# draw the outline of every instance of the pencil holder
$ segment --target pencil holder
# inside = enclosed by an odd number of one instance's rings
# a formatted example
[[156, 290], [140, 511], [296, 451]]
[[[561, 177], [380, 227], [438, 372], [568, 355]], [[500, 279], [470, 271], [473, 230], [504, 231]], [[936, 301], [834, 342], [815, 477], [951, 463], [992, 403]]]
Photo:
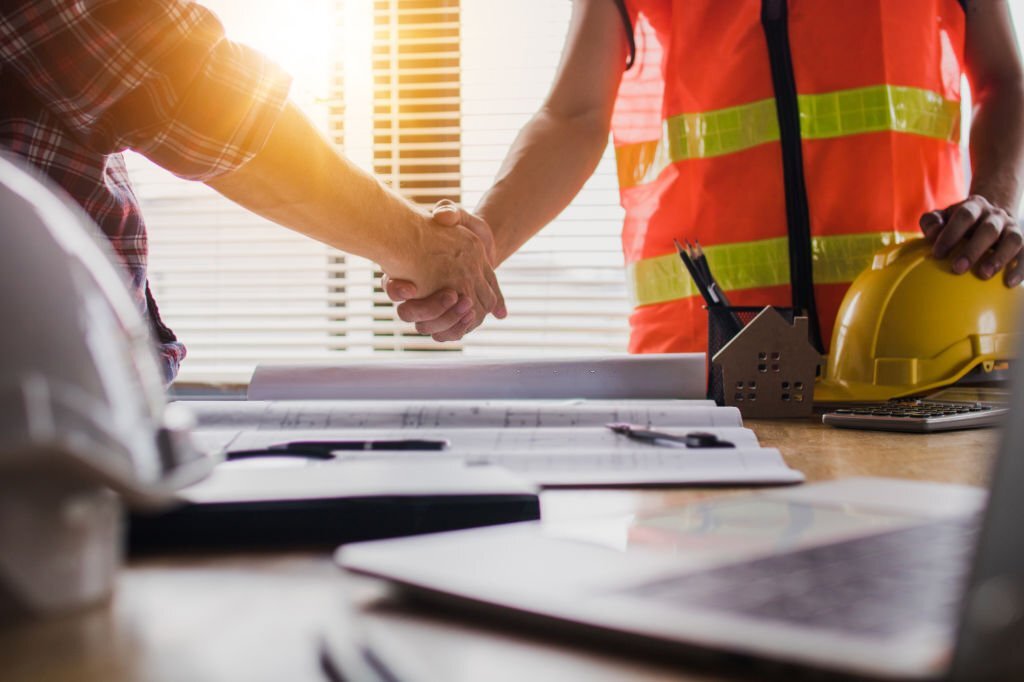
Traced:
[[[796, 316], [793, 308], [731, 306], [708, 308], [707, 396], [718, 404], [737, 406], [745, 417], [765, 418], [805, 416], [811, 414], [814, 382], [822, 358], [807, 339], [807, 318]], [[758, 324], [750, 325], [756, 318]]]

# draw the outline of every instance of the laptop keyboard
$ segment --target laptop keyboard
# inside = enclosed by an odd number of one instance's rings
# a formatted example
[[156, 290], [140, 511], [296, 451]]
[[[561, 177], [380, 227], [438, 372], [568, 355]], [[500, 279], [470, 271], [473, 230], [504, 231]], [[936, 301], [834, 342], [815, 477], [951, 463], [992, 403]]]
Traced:
[[667, 602], [680, 607], [700, 607], [860, 635], [887, 636], [924, 626], [952, 628], [981, 519], [972, 518], [938, 522], [778, 555], [653, 582], [630, 590], [631, 595]]

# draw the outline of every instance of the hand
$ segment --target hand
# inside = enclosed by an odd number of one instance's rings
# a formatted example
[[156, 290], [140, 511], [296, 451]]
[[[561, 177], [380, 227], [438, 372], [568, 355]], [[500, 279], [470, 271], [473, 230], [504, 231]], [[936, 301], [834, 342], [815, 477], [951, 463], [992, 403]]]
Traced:
[[946, 258], [961, 241], [962, 245], [951, 267], [955, 273], [962, 274], [977, 266], [977, 275], [983, 279], [989, 279], [1005, 267], [1004, 282], [1008, 287], [1018, 286], [1024, 277], [1024, 258], [1021, 228], [1016, 219], [1006, 210], [993, 204], [984, 197], [976, 194], [943, 210], [932, 211], [921, 216], [919, 223], [927, 239], [934, 242], [933, 253], [937, 258]]
[[[422, 298], [417, 298], [419, 291], [428, 289], [416, 286], [413, 282], [384, 275], [382, 282], [383, 288], [391, 300], [398, 303], [397, 312], [400, 319], [407, 322], [413, 322], [419, 333], [430, 334], [435, 341], [447, 341], [458, 340], [482, 322], [484, 317], [476, 313], [468, 296], [459, 296], [452, 288], [439, 289]], [[433, 209], [434, 222], [446, 227], [460, 226], [473, 232], [480, 240], [488, 255], [489, 263], [493, 266], [495, 259], [493, 235], [487, 223], [478, 217], [462, 209], [449, 200], [441, 200]], [[491, 312], [498, 318], [507, 317], [507, 311], [499, 291], [499, 300]]]

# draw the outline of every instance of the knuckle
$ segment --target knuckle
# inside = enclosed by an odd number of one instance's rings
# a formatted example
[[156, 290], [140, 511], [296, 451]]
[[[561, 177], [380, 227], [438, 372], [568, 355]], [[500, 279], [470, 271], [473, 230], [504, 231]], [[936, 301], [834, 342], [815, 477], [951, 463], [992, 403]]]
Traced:
[[952, 219], [960, 222], [971, 223], [977, 220], [981, 214], [981, 208], [978, 204], [969, 202], [963, 202], [953, 213]]
[[999, 236], [1003, 229], [998, 220], [993, 216], [988, 216], [977, 226], [975, 233], [977, 235], [990, 240], [993, 240]]
[[1003, 238], [1006, 243], [1015, 249], [1019, 250], [1024, 243], [1024, 236], [1017, 225], [1010, 226], [1004, 232]]
[[975, 194], [970, 194], [965, 201], [963, 205], [970, 205], [977, 208], [975, 210], [980, 210], [983, 208], [992, 206], [991, 202], [983, 195]]

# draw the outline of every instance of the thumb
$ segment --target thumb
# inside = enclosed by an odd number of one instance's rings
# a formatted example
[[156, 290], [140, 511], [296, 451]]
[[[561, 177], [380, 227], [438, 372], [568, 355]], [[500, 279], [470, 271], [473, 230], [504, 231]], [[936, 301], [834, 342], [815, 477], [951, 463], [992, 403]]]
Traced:
[[443, 204], [434, 207], [432, 211], [432, 217], [434, 221], [441, 225], [448, 227], [453, 227], [459, 225], [460, 215], [458, 208], [453, 205], [447, 204]]

